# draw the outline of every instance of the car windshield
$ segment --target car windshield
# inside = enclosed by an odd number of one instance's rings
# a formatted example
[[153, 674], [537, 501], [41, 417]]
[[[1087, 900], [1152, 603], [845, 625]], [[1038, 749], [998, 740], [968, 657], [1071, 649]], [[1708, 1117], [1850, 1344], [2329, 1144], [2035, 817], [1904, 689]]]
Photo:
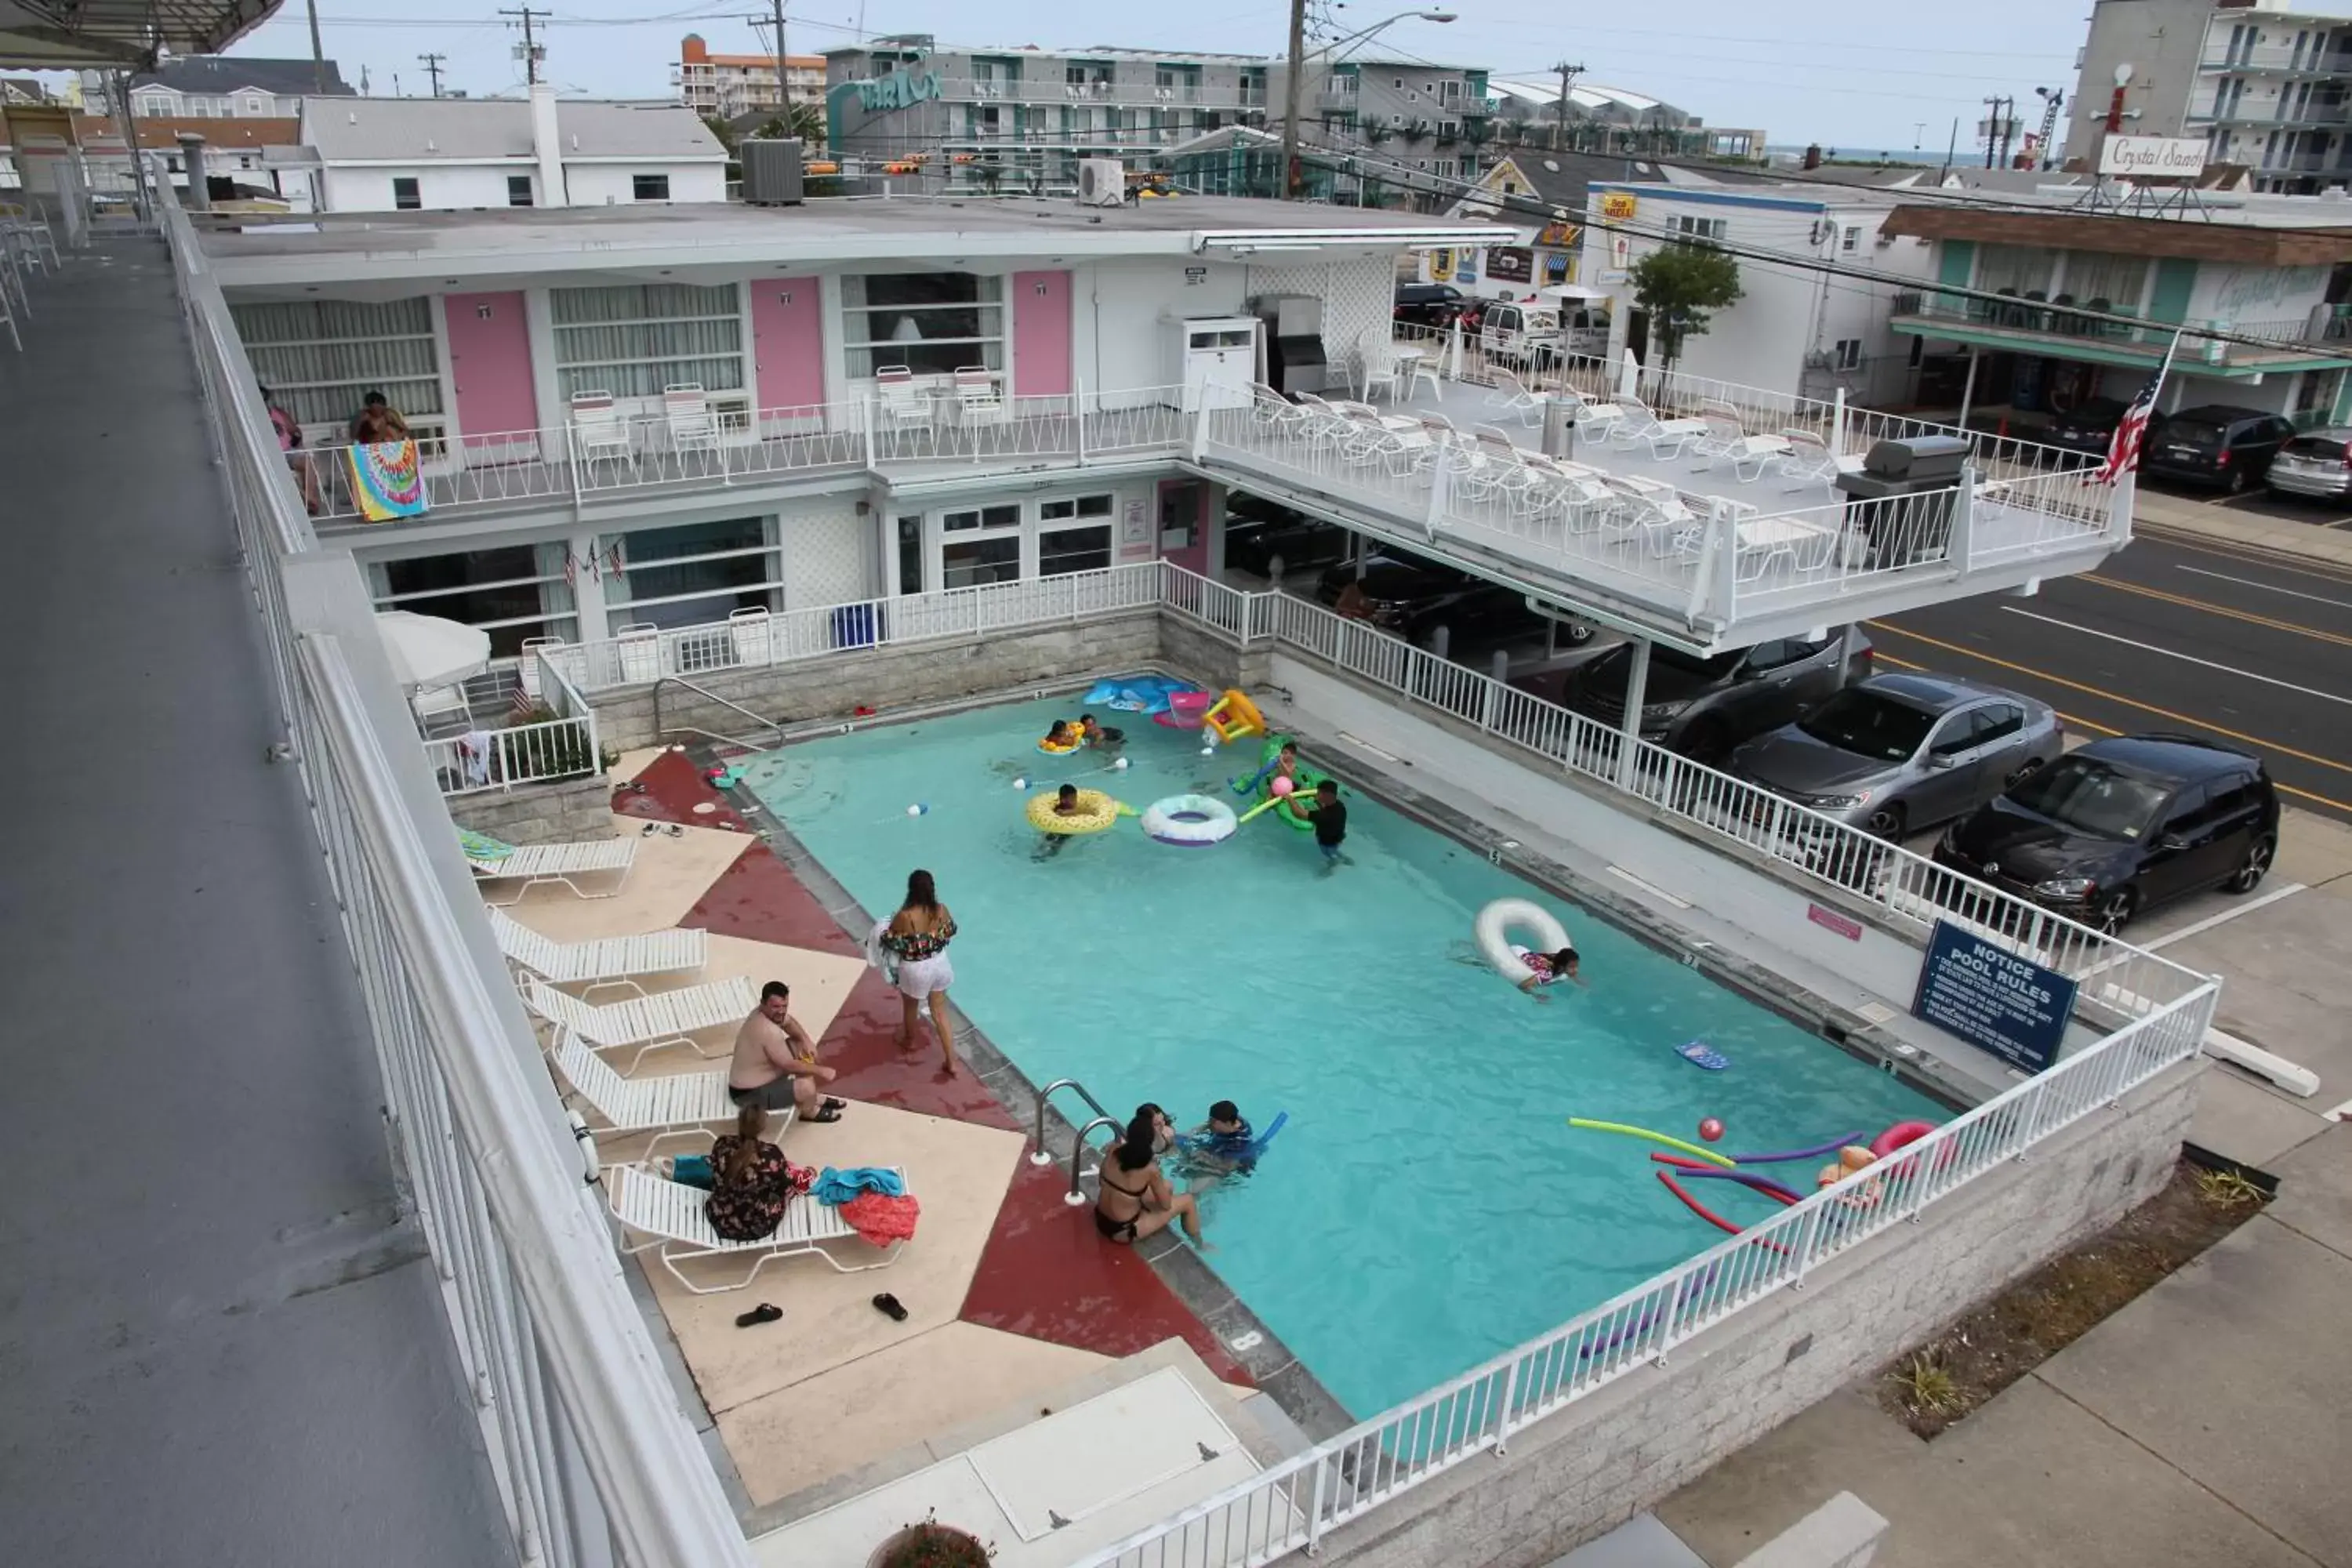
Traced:
[[1905, 761], [1915, 754], [1935, 721], [1935, 715], [1861, 688], [1847, 688], [1798, 723], [1801, 731], [1812, 739], [1843, 751], [1886, 762]]
[[2176, 416], [2165, 422], [2161, 431], [2166, 437], [2185, 442], [2210, 443], [2218, 445], [2222, 439], [2225, 426], [2218, 422], [2202, 418]]
[[2100, 837], [2122, 841], [2140, 840], [2164, 804], [2167, 791], [2155, 783], [2122, 773], [2097, 759], [2074, 755], [2063, 758], [2021, 783], [2009, 795], [2012, 803], [2069, 828]]

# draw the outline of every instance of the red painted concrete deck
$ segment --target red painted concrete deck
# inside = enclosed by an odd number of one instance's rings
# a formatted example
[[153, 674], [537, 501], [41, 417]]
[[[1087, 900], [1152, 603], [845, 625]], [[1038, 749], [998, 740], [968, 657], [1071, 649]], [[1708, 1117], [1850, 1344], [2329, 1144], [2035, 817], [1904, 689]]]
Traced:
[[[1235, 1360], [1133, 1249], [1103, 1241], [1087, 1208], [1066, 1205], [1066, 1167], [1035, 1167], [1024, 1161], [1011, 1182], [960, 1316], [972, 1323], [1115, 1357], [1134, 1353], [1172, 1336], [1181, 1335], [1219, 1378], [1245, 1386], [1252, 1382]], [[878, 973], [866, 971], [819, 1043], [820, 1058], [840, 1074], [830, 1087], [843, 1097], [966, 1122], [1023, 1131], [1013, 1117], [968, 1068], [951, 1079], [941, 1071], [935, 1040], [926, 1031], [910, 1052], [894, 1044], [901, 1015], [899, 997]], [[762, 842], [753, 839], [681, 923], [750, 940], [853, 955], [861, 949]], [[707, 826], [745, 823], [682, 752], [667, 752], [637, 776], [646, 788], [616, 790], [613, 809], [622, 815]], [[697, 815], [692, 807], [706, 802], [720, 805], [719, 812]]]

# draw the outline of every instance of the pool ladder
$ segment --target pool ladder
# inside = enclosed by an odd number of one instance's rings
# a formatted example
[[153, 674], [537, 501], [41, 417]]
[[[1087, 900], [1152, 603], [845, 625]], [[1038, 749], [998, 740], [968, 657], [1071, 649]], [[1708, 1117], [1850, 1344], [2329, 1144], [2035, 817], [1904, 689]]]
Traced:
[[1035, 1133], [1031, 1163], [1041, 1166], [1052, 1163], [1053, 1156], [1046, 1143], [1045, 1123], [1050, 1099], [1059, 1090], [1069, 1089], [1097, 1114], [1076, 1131], [1069, 1158], [1069, 1184], [1064, 1200], [1066, 1205], [1078, 1206], [1088, 1202], [1081, 1190], [1081, 1162], [1087, 1138], [1098, 1128], [1108, 1127], [1117, 1134], [1126, 1124], [1105, 1110], [1097, 1099], [1076, 1079], [1064, 1079], [1049, 1084], [1038, 1093]]

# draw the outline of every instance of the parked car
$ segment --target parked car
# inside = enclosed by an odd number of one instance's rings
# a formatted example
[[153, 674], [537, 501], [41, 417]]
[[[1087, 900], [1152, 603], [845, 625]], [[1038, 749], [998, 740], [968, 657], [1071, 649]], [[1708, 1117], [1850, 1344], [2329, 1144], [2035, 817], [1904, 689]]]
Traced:
[[2046, 705], [2004, 689], [1933, 675], [1899, 673], [1874, 676], [1843, 689], [1802, 718], [1734, 749], [1726, 770], [1788, 799], [1893, 841], [1910, 831], [1967, 814], [2061, 754], [2064, 746], [2056, 716]]
[[[1858, 627], [1847, 626], [1818, 641], [1797, 637], [1778, 639], [1703, 658], [1653, 646], [1639, 729], [1643, 737], [1704, 762], [1717, 761], [1738, 742], [1787, 723], [1834, 694], [1847, 679], [1868, 676], [1873, 647]], [[1572, 674], [1563, 694], [1568, 706], [1589, 717], [1613, 726], [1622, 723], [1633, 651], [1630, 644], [1604, 652]]]
[[[1360, 582], [1366, 616], [1375, 625], [1423, 646], [1440, 625], [1449, 627], [1450, 646], [1456, 650], [1471, 641], [1486, 647], [1515, 638], [1541, 636], [1546, 618], [1529, 608], [1521, 594], [1445, 565], [1392, 549], [1367, 556]], [[1316, 598], [1328, 606], [1338, 607], [1348, 583], [1359, 580], [1356, 563], [1342, 563], [1325, 571], [1318, 583]], [[1562, 620], [1561, 641], [1579, 644], [1591, 638], [1593, 628], [1582, 622]]]
[[1396, 321], [1437, 328], [1448, 327], [1463, 311], [1466, 299], [1462, 290], [1447, 283], [1403, 283], [1396, 286], [1391, 316]]
[[2296, 434], [2291, 423], [2273, 413], [2226, 405], [2205, 405], [2175, 413], [2152, 423], [2142, 451], [2142, 468], [2149, 473], [2187, 482], [2222, 489], [2235, 495], [2262, 481], [2281, 447]]
[[2311, 431], [2290, 439], [2273, 460], [2266, 476], [2267, 487], [2275, 493], [2302, 497], [2343, 500], [2352, 496], [2352, 427], [2332, 426]]
[[2104, 458], [2110, 447], [2116, 427], [2127, 406], [2123, 401], [2102, 396], [2090, 398], [2053, 419], [2042, 438], [2046, 445]]
[[2275, 859], [2280, 812], [2275, 790], [2258, 757], [2188, 735], [2155, 735], [2100, 739], [2062, 757], [1948, 829], [1934, 853], [1937, 862], [2105, 931], [2117, 931], [2140, 912], [2184, 895], [2218, 885], [2235, 894], [2252, 891]]
[[1226, 521], [1224, 562], [1229, 566], [1271, 579], [1273, 563], [1278, 557], [1286, 575], [1307, 570], [1319, 570], [1345, 558], [1350, 537], [1349, 531], [1255, 496], [1235, 493], [1229, 501]]

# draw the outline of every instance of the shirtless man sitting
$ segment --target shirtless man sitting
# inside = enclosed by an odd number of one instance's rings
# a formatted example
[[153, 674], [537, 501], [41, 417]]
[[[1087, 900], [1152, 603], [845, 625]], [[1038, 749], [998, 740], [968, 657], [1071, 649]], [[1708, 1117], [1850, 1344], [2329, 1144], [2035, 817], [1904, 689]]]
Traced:
[[729, 1098], [739, 1106], [755, 1102], [771, 1110], [794, 1109], [802, 1119], [814, 1123], [837, 1121], [845, 1102], [823, 1096], [820, 1087], [835, 1078], [835, 1069], [817, 1064], [815, 1045], [801, 1024], [790, 1016], [788, 984], [772, 980], [762, 987], [759, 1006], [745, 1019], [735, 1040], [729, 1079]]

